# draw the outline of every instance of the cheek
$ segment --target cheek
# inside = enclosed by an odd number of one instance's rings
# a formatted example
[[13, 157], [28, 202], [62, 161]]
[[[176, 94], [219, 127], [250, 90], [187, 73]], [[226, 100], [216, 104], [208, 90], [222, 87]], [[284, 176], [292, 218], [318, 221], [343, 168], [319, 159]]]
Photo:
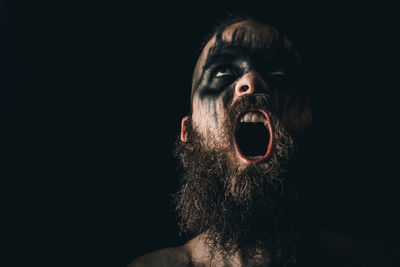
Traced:
[[297, 104], [295, 108], [291, 109], [291, 114], [289, 115], [292, 119], [292, 124], [296, 131], [301, 132], [305, 131], [311, 123], [312, 121], [312, 114], [310, 105], [307, 99], [306, 98], [305, 102], [302, 102], [302, 104]]
[[289, 131], [293, 131], [301, 133], [309, 126], [312, 120], [312, 114], [310, 105], [307, 99], [294, 99], [287, 107], [284, 114], [284, 123], [286, 124]]
[[193, 99], [193, 107], [192, 120], [195, 127], [200, 131], [205, 134], [210, 135], [210, 134], [215, 136], [219, 134], [224, 122], [225, 118], [226, 110], [223, 98], [204, 97], [200, 98], [196, 94]]

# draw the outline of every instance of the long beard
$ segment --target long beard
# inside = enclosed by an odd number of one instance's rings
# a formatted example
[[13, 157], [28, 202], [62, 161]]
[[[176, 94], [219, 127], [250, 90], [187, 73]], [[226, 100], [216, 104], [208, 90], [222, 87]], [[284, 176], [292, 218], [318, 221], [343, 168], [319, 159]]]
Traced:
[[[296, 195], [287, 179], [286, 170], [294, 148], [293, 140], [280, 123], [277, 116], [270, 113], [274, 131], [274, 143], [273, 152], [267, 162], [256, 165], [250, 165], [243, 169], [232, 160], [233, 133], [233, 121], [237, 113], [250, 108], [267, 108], [268, 98], [249, 96], [241, 100], [229, 110], [223, 138], [216, 140], [210, 140], [215, 144], [213, 149], [206, 149], [202, 137], [189, 120], [187, 124], [188, 141], [184, 143], [178, 140], [174, 154], [181, 160], [183, 172], [180, 189], [175, 196], [176, 207], [180, 221], [180, 227], [183, 232], [196, 235], [204, 232], [204, 241], [212, 252], [221, 254], [225, 258], [231, 257], [237, 253], [250, 264], [251, 260], [258, 255], [269, 256], [272, 265], [287, 266], [295, 262], [296, 241], [298, 237], [293, 203], [296, 199]], [[227, 140], [227, 146], [220, 146], [221, 140]]]

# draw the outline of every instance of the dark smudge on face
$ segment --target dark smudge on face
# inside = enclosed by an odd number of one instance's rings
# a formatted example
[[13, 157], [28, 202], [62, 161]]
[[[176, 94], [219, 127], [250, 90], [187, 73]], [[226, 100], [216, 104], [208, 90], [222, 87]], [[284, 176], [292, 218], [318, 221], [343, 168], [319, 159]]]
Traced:
[[243, 169], [239, 168], [236, 162], [229, 156], [232, 151], [233, 143], [233, 127], [238, 114], [250, 108], [262, 108], [267, 111], [269, 107], [269, 98], [265, 95], [247, 95], [238, 99], [228, 111], [228, 118], [224, 126], [227, 144], [221, 144], [220, 140], [214, 140], [214, 149], [208, 149], [203, 145], [204, 139], [210, 137], [202, 136], [192, 125], [190, 118], [187, 122], [188, 141], [184, 143], [178, 140], [174, 154], [180, 159], [184, 172], [181, 183], [181, 188], [175, 196], [182, 231], [197, 235], [205, 232], [205, 241], [212, 251], [216, 251], [227, 257], [233, 256], [236, 252], [240, 252], [241, 256], [250, 261], [257, 253], [264, 253], [271, 257], [271, 261], [281, 265], [293, 263], [295, 254], [294, 239], [298, 238], [293, 207], [296, 195], [290, 184], [286, 179], [285, 170], [294, 149], [293, 140], [273, 112], [269, 111], [274, 131], [275, 140], [272, 154], [267, 162], [257, 165], [250, 165]]
[[[288, 102], [289, 96], [299, 94], [303, 85], [299, 78], [299, 60], [298, 55], [295, 50], [284, 45], [285, 41], [284, 36], [274, 34], [270, 39], [262, 41], [256, 38], [256, 34], [246, 41], [245, 35], [246, 33], [245, 29], [239, 28], [234, 31], [232, 39], [229, 42], [222, 39], [221, 33], [217, 34], [215, 44], [211, 47], [201, 72], [200, 78], [192, 92], [192, 98], [198, 105], [203, 113], [202, 117], [210, 116], [214, 120], [216, 125], [220, 123], [218, 117], [221, 113], [226, 111], [232, 105], [235, 82], [251, 70], [257, 72], [268, 86], [268, 91], [262, 92], [273, 96], [275, 103], [275, 107], [280, 109], [281, 114], [289, 110]], [[228, 68], [233, 70], [234, 74], [229, 76], [221, 77], [215, 77], [216, 72], [221, 69]], [[304, 108], [295, 106], [290, 113], [303, 112]], [[282, 73], [285, 75], [275, 75], [272, 73]], [[301, 98], [299, 102], [305, 102]]]

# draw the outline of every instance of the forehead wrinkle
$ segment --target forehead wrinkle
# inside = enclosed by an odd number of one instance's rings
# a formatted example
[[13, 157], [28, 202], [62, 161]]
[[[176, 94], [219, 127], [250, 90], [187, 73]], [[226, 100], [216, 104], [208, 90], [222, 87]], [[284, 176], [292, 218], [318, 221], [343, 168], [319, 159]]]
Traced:
[[241, 44], [247, 46], [254, 46], [268, 48], [270, 44], [280, 38], [278, 30], [270, 26], [254, 21], [250, 20], [246, 20], [232, 25], [225, 29], [222, 34], [222, 40], [228, 43], [236, 43]]
[[282, 49], [288, 53], [293, 54], [296, 60], [300, 61], [301, 59], [292, 42], [288, 38], [285, 34], [280, 33], [280, 31], [273, 27], [254, 20], [245, 20], [232, 25], [228, 27], [223, 31], [222, 36], [222, 40], [229, 44], [234, 44], [243, 46], [252, 49], [268, 49], [272, 50], [277, 49], [281, 50]]

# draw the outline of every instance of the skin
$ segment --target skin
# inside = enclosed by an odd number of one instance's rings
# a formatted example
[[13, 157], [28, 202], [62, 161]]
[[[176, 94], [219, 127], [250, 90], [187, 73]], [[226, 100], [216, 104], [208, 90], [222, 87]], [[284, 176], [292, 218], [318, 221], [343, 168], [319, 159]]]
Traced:
[[[210, 148], [214, 146], [224, 144], [223, 135], [223, 124], [226, 119], [228, 109], [244, 94], [272, 94], [273, 84], [269, 83], [267, 78], [281, 69], [273, 67], [265, 74], [260, 72], [258, 67], [251, 59], [243, 58], [236, 58], [233, 63], [235, 71], [234, 75], [215, 77], [218, 71], [213, 64], [209, 65], [210, 56], [218, 41], [217, 35], [214, 35], [204, 47], [195, 67], [193, 76], [192, 93], [192, 122], [202, 136], [212, 138], [204, 138], [204, 145]], [[129, 265], [129, 267], [140, 266], [211, 266], [208, 259], [209, 253], [202, 240], [203, 236], [199, 235], [181, 247], [169, 248], [151, 253], [138, 258]], [[272, 38], [277, 38], [279, 33], [272, 27], [253, 21], [247, 20], [232, 25], [221, 31], [222, 40], [228, 44], [232, 42], [235, 30], [240, 29], [245, 30], [244, 44], [251, 42], [254, 35], [259, 40], [266, 40]], [[237, 255], [228, 261], [218, 260], [212, 263], [213, 266], [246, 266]], [[180, 137], [183, 142], [187, 141], [186, 123], [189, 117], [183, 117]], [[232, 148], [231, 159], [244, 166], [249, 163], [240, 159]], [[288, 50], [292, 49], [292, 45], [285, 37], [282, 45]], [[295, 112], [295, 117], [307, 116], [307, 111]], [[285, 97], [278, 94], [272, 98], [278, 108], [279, 97]], [[232, 73], [220, 67], [219, 72], [223, 74]], [[268, 258], [259, 258], [262, 263], [267, 266]], [[212, 90], [212, 86], [224, 89]], [[218, 140], [217, 144], [208, 140]], [[290, 114], [290, 108], [284, 112]]]
[[[215, 260], [211, 263], [209, 260], [209, 250], [202, 240], [203, 236], [199, 235], [188, 242], [184, 246], [163, 249], [152, 253], [147, 254], [138, 258], [128, 265], [128, 267], [144, 266], [149, 267], [174, 266], [179, 267], [197, 266], [206, 267], [210, 266], [216, 267], [239, 266], [247, 266], [241, 259], [239, 255], [235, 255], [233, 259], [227, 260], [220, 255], [215, 255]], [[262, 266], [268, 266], [268, 259], [264, 258], [260, 258], [259, 260]]]

